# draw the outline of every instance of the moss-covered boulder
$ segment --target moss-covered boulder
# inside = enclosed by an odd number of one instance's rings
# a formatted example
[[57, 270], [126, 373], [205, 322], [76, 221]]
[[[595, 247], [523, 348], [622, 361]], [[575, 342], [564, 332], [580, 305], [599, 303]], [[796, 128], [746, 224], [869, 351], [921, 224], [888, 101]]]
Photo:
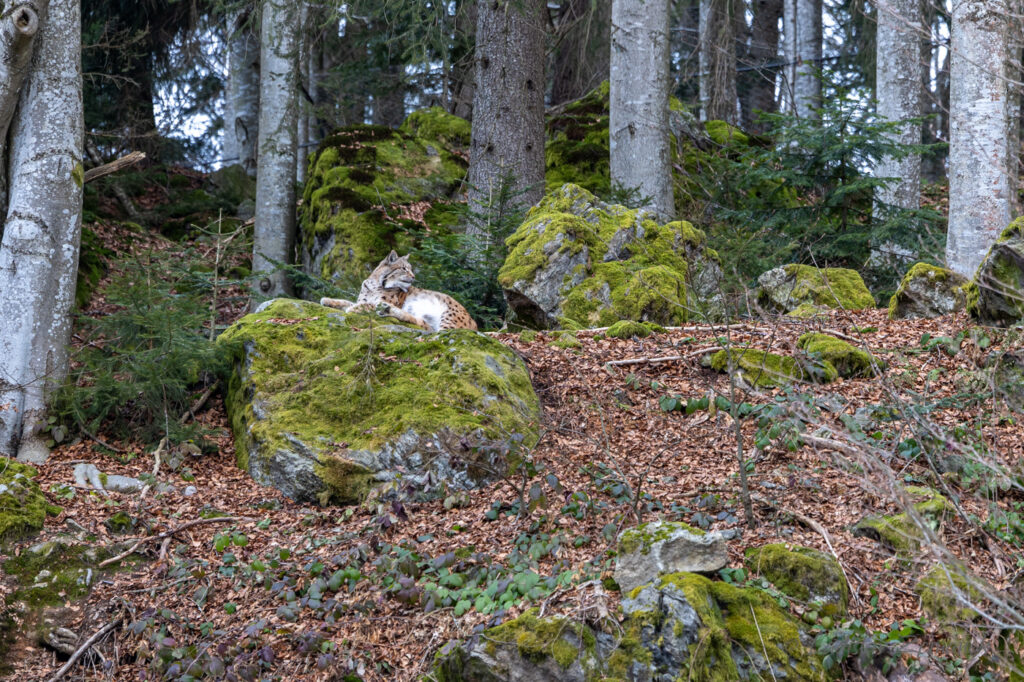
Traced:
[[625, 594], [640, 586], [651, 581], [661, 575], [683, 572], [713, 573], [727, 566], [729, 561], [726, 535], [720, 532], [706, 532], [683, 523], [656, 521], [627, 529], [620, 535], [615, 563], [615, 580]]
[[810, 332], [801, 336], [798, 340], [798, 346], [814, 359], [827, 362], [833, 366], [838, 371], [839, 375], [845, 378], [869, 378], [874, 376], [876, 367], [880, 370], [885, 369], [885, 363], [880, 358], [875, 358], [866, 351], [856, 347], [848, 342], [830, 335]]
[[973, 578], [965, 566], [939, 563], [932, 567], [915, 585], [915, 593], [920, 597], [922, 609], [929, 617], [941, 624], [946, 625], [962, 624], [977, 619], [983, 602], [982, 592], [972, 583]]
[[975, 320], [988, 325], [1011, 326], [1024, 320], [1024, 216], [1013, 221], [1003, 232], [993, 245], [979, 267], [973, 279], [964, 287], [967, 311]]
[[48, 503], [35, 478], [37, 471], [29, 465], [4, 457], [0, 457], [0, 543], [23, 538], [41, 530], [47, 515], [56, 515], [62, 512], [60, 508]]
[[498, 275], [510, 309], [510, 320], [534, 328], [609, 326], [620, 320], [648, 321], [664, 325], [679, 324], [694, 316], [719, 315], [722, 309], [722, 297], [719, 287], [721, 272], [717, 254], [706, 247], [704, 233], [681, 220], [660, 226], [649, 212], [607, 204], [579, 186], [569, 184], [555, 190], [529, 211], [526, 221], [505, 241], [510, 252]]
[[520, 446], [529, 447], [536, 441], [539, 405], [524, 364], [512, 350], [486, 335], [466, 330], [431, 333], [370, 314], [347, 314], [309, 302], [278, 298], [237, 322], [218, 339], [235, 354], [235, 370], [230, 379], [226, 404], [236, 439], [238, 464], [261, 483], [274, 486], [295, 500], [350, 503], [362, 500], [374, 484], [391, 481], [414, 490], [468, 489], [507, 473], [509, 460]]
[[806, 265], [790, 264], [764, 272], [758, 279], [758, 297], [760, 303], [771, 311], [789, 314], [795, 312], [804, 314], [824, 308], [831, 309], [857, 310], [875, 307], [875, 301], [860, 275], [854, 270], [839, 268], [818, 268]]
[[436, 108], [412, 114], [398, 131], [382, 126], [360, 125], [346, 127], [325, 138], [311, 157], [308, 177], [299, 211], [300, 251], [304, 270], [311, 275], [355, 287], [392, 248], [407, 253], [425, 229], [446, 230], [456, 223], [456, 213], [449, 201], [454, 198], [465, 177], [468, 162], [463, 150], [469, 139], [470, 123]]
[[922, 525], [926, 526], [933, 531], [938, 531], [947, 515], [955, 513], [955, 507], [940, 493], [930, 488], [918, 486], [907, 486], [904, 491], [912, 500], [913, 509], [921, 524], [916, 521], [911, 513], [905, 512], [889, 516], [881, 516], [871, 515], [858, 522], [853, 529], [853, 535], [871, 538], [883, 544], [902, 556], [912, 556], [916, 554], [925, 538], [925, 530]]
[[765, 388], [781, 386], [796, 382], [827, 383], [836, 379], [839, 375], [837, 370], [828, 360], [816, 360], [812, 358], [803, 358], [799, 359], [756, 349], [738, 347], [730, 350], [721, 350], [711, 355], [707, 365], [719, 372], [726, 373], [732, 368], [744, 382], [752, 386]]
[[780, 544], [772, 544], [750, 549], [745, 552], [744, 563], [749, 570], [767, 579], [782, 593], [806, 605], [817, 604], [816, 609], [820, 615], [834, 618], [845, 616], [848, 610], [849, 598], [849, 588], [841, 567], [835, 558], [810, 548]]
[[916, 263], [907, 272], [889, 303], [889, 319], [921, 319], [938, 317], [963, 310], [966, 304], [964, 286], [967, 282], [966, 278], [950, 270], [925, 263]]

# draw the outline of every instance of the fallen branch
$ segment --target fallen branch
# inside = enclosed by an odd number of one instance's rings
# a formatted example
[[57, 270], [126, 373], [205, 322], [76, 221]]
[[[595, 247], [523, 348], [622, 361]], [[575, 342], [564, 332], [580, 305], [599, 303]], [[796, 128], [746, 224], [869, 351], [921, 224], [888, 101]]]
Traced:
[[134, 553], [139, 547], [147, 542], [168, 538], [181, 531], [197, 525], [208, 523], [234, 522], [244, 520], [242, 517], [214, 517], [193, 520], [182, 525], [154, 536], [150, 536], [143, 538], [138, 541], [130, 548], [122, 553], [98, 563], [99, 568], [118, 562]]
[[137, 151], [133, 151], [123, 157], [87, 170], [84, 175], [84, 182], [88, 183], [99, 178], [116, 172], [124, 168], [135, 164], [145, 159], [147, 155], [143, 152]]
[[655, 357], [644, 357], [610, 361], [604, 364], [608, 366], [627, 366], [645, 364], [656, 364], [666, 362], [689, 360], [693, 358], [720, 351], [725, 349], [717, 346], [702, 349], [691, 352], [684, 355], [678, 355]]
[[197, 413], [203, 406], [214, 392], [219, 383], [215, 382], [210, 385], [196, 401], [179, 419], [179, 423], [184, 424], [190, 419], [195, 417]]
[[124, 617], [119, 616], [105, 625], [90, 637], [73, 653], [65, 664], [50, 678], [48, 682], [56, 682], [68, 673], [81, 656], [99, 640], [119, 625], [122, 621]]

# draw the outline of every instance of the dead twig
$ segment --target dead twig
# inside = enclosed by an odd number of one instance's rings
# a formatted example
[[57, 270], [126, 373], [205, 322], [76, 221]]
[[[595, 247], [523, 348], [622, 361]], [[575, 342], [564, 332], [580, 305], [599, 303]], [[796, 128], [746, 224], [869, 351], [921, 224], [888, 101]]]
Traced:
[[106, 624], [90, 637], [73, 653], [65, 664], [50, 678], [48, 682], [56, 682], [66, 675], [82, 655], [99, 640], [119, 625], [123, 619], [122, 615], [118, 617]]
[[126, 155], [115, 160], [87, 170], [84, 175], [84, 183], [88, 183], [99, 178], [116, 172], [124, 168], [140, 162], [146, 158], [146, 153], [139, 151], [133, 151]]
[[188, 422], [188, 420], [194, 418], [198, 411], [202, 408], [218, 386], [218, 382], [213, 382], [203, 393], [179, 419], [179, 423], [184, 424]]
[[127, 550], [113, 557], [107, 559], [98, 564], [99, 568], [118, 562], [134, 553], [139, 547], [147, 542], [161, 540], [168, 538], [181, 531], [189, 528], [195, 526], [208, 523], [223, 523], [234, 522], [244, 520], [243, 517], [214, 517], [210, 518], [196, 519], [182, 525], [154, 536], [150, 536], [143, 538], [138, 541]]

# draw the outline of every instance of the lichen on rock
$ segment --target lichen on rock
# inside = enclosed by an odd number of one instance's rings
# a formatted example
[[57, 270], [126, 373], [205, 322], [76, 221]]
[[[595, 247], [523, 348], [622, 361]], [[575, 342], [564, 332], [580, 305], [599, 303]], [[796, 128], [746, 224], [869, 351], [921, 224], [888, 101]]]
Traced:
[[837, 369], [827, 360], [816, 361], [811, 358], [801, 362], [794, 358], [756, 349], [739, 347], [731, 349], [723, 349], [710, 356], [709, 366], [716, 371], [724, 373], [734, 369], [743, 380], [752, 386], [767, 388], [781, 386], [796, 382], [827, 383], [836, 379], [839, 375]]
[[510, 251], [498, 275], [510, 309], [510, 318], [522, 325], [536, 328], [609, 326], [621, 320], [646, 321], [667, 325], [682, 323], [692, 316], [719, 315], [723, 306], [719, 283], [721, 272], [717, 254], [705, 246], [705, 234], [682, 220], [659, 225], [648, 211], [607, 204], [577, 185], [563, 185], [530, 210], [524, 223], [505, 241]]
[[933, 318], [963, 310], [966, 305], [966, 295], [963, 287], [967, 283], [967, 279], [948, 269], [921, 262], [914, 265], [907, 272], [894, 295], [889, 300], [889, 319], [912, 319]]
[[855, 270], [839, 268], [818, 268], [808, 265], [790, 264], [767, 271], [758, 277], [758, 301], [773, 311], [789, 314], [796, 309], [813, 310], [810, 306], [850, 310], [857, 310], [875, 307], [875, 301], [860, 275]]
[[846, 341], [827, 334], [809, 332], [799, 337], [797, 345], [813, 358], [830, 363], [838, 371], [839, 375], [845, 378], [869, 378], [875, 375], [875, 369], [884, 370], [885, 364], [881, 359], [875, 358], [866, 351], [856, 347]]
[[623, 592], [628, 593], [659, 575], [683, 572], [697, 572], [712, 573], [723, 568], [728, 564], [727, 537], [721, 532], [708, 533], [679, 522], [656, 521], [627, 529], [620, 535], [615, 563], [615, 580]]
[[799, 546], [789, 546], [782, 544], [771, 544], [751, 549], [745, 552], [744, 563], [749, 570], [768, 579], [782, 593], [805, 604], [817, 602], [822, 606], [817, 610], [823, 615], [834, 617], [847, 615], [849, 599], [849, 588], [841, 567], [835, 558], [812, 549]]
[[18, 461], [0, 456], [0, 542], [15, 540], [31, 535], [41, 530], [47, 515], [58, 515], [61, 511], [60, 507], [49, 504], [35, 479], [37, 472], [33, 467]]
[[1024, 320], [1024, 223], [1024, 217], [1020, 217], [1010, 224], [991, 247], [972, 280], [964, 286], [967, 313], [976, 320], [984, 324], [1003, 326], [1011, 326]]
[[237, 362], [229, 381], [226, 404], [236, 440], [238, 464], [262, 484], [272, 485], [296, 500], [351, 503], [361, 501], [374, 485], [392, 480], [421, 491], [445, 484], [449, 490], [471, 488], [505, 474], [517, 447], [531, 447], [537, 438], [539, 403], [522, 360], [501, 343], [475, 331], [455, 330], [433, 334], [370, 314], [347, 314], [309, 302], [279, 298], [244, 318], [223, 333], [218, 342], [230, 347]]

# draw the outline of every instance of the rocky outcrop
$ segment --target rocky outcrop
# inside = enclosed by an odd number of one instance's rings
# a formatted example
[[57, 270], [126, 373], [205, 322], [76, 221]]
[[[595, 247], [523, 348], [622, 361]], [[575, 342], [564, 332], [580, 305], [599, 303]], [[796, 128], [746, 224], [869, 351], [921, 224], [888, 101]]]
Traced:
[[965, 286], [967, 279], [950, 270], [924, 263], [917, 263], [907, 272], [889, 303], [889, 319], [912, 319], [933, 318], [963, 310], [966, 304]]
[[918, 486], [907, 486], [905, 489], [907, 496], [918, 501], [912, 503], [914, 515], [908, 512], [887, 516], [869, 516], [859, 521], [853, 529], [853, 535], [871, 538], [883, 544], [903, 557], [916, 555], [925, 539], [926, 532], [914, 517], [931, 529], [939, 530], [947, 514], [955, 513], [955, 508], [943, 495], [930, 488]]
[[967, 312], [976, 320], [986, 325], [1011, 326], [1024, 320], [1024, 217], [1014, 220], [991, 247], [972, 281], [965, 286]]
[[833, 557], [806, 547], [771, 544], [749, 549], [745, 552], [744, 564], [751, 571], [767, 579], [782, 593], [813, 609], [822, 616], [831, 618], [845, 616], [848, 612], [849, 588], [839, 562]]
[[41, 530], [48, 514], [55, 515], [61, 512], [60, 508], [49, 504], [35, 479], [37, 471], [29, 465], [4, 457], [0, 457], [0, 542], [19, 539], [33, 534]]
[[217, 342], [231, 350], [236, 366], [230, 378], [226, 403], [236, 440], [238, 464], [262, 484], [274, 486], [295, 500], [348, 503], [361, 501], [373, 486], [390, 482], [407, 490], [422, 491], [470, 489], [507, 473], [507, 455], [520, 446], [530, 447], [537, 439], [539, 404], [524, 363], [513, 351], [490, 337], [463, 329], [433, 334], [370, 314], [349, 314], [308, 302], [280, 298], [262, 306], [259, 312], [246, 316], [222, 334]]
[[672, 573], [687, 572], [713, 573], [728, 565], [727, 537], [721, 532], [706, 532], [682, 523], [658, 521], [628, 529], [620, 535], [615, 563], [615, 581], [626, 595], [656, 576]]
[[571, 183], [555, 190], [530, 211], [525, 222], [505, 241], [510, 252], [498, 276], [509, 306], [510, 321], [533, 328], [609, 326], [620, 320], [647, 321], [665, 325], [682, 323], [690, 318], [720, 315], [724, 306], [720, 289], [721, 270], [717, 254], [706, 246], [705, 234], [682, 220], [660, 226], [649, 212], [601, 202], [591, 193]]
[[771, 311], [799, 317], [807, 317], [832, 309], [858, 310], [875, 307], [875, 301], [860, 275], [854, 270], [838, 268], [818, 268], [806, 265], [790, 264], [767, 271], [758, 278], [758, 297], [761, 304]]
[[406, 254], [425, 230], [447, 230], [458, 221], [457, 209], [451, 202], [464, 180], [468, 163], [464, 152], [469, 142], [469, 122], [434, 108], [412, 114], [398, 131], [382, 126], [360, 125], [346, 127], [325, 138], [311, 158], [309, 174], [299, 212], [299, 247], [305, 272], [357, 290], [362, 279], [392, 248]]
[[869, 378], [875, 375], [876, 371], [883, 371], [886, 365], [882, 360], [857, 347], [846, 341], [827, 334], [810, 332], [801, 336], [798, 340], [797, 346], [806, 352], [811, 358], [829, 363], [835, 368], [839, 375], [845, 378]]

